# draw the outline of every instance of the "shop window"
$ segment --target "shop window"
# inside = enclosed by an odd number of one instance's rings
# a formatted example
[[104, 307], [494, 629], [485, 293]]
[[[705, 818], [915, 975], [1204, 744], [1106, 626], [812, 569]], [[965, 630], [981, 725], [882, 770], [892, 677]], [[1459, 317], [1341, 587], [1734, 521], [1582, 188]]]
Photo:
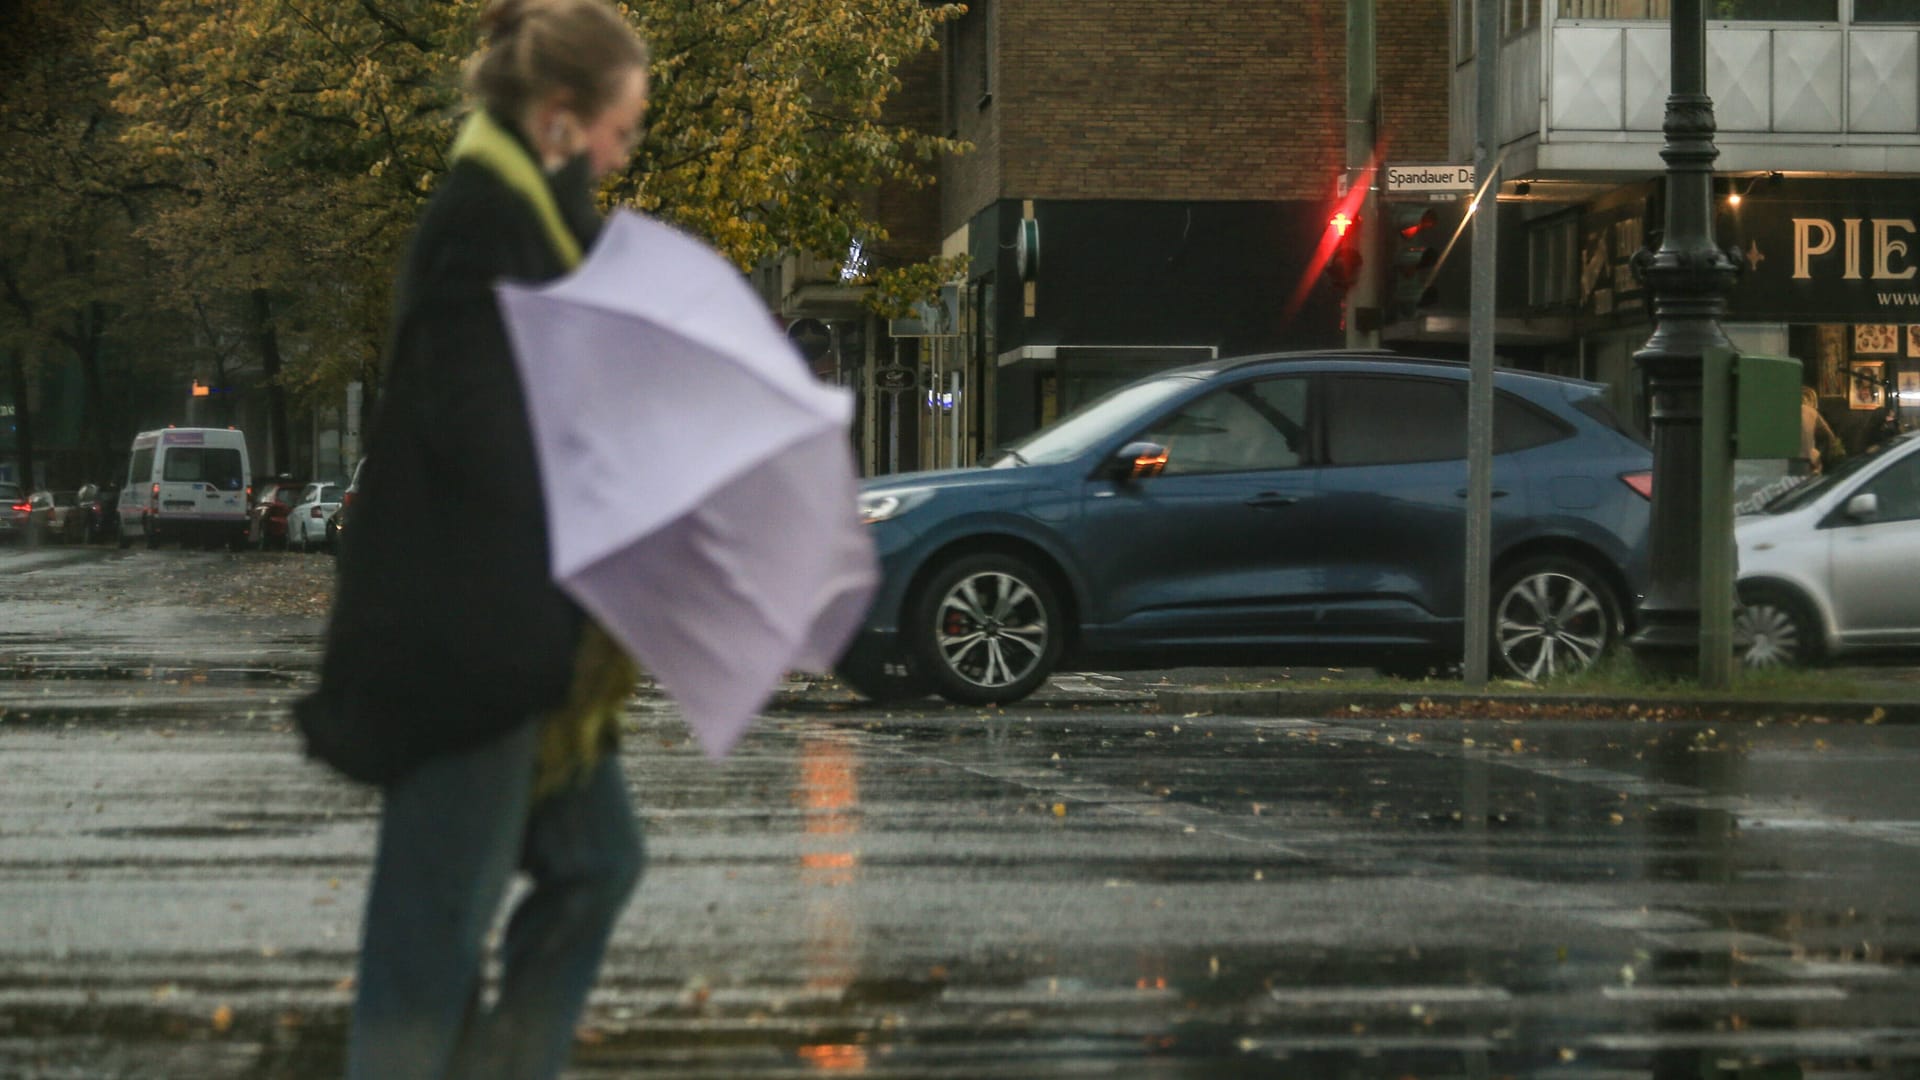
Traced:
[[1529, 305], [1536, 309], [1571, 307], [1578, 302], [1579, 230], [1580, 219], [1576, 213], [1531, 224], [1528, 233], [1529, 255]]
[[1887, 22], [1920, 23], [1920, 4], [1913, 0], [1855, 0], [1852, 21], [1856, 23], [1882, 23]]
[[[1706, 0], [1706, 19], [1713, 20], [1770, 21], [1838, 21], [1838, 0]], [[1557, 13], [1563, 19], [1597, 19], [1614, 20], [1671, 19], [1670, 0], [1559, 0]], [[1863, 13], [1877, 8], [1887, 10], [1886, 20], [1896, 19], [1893, 9], [1906, 9], [1905, 20], [1920, 19], [1912, 13], [1913, 0], [1856, 0], [1856, 21], [1881, 21]]]
[[1233, 387], [1207, 396], [1156, 424], [1143, 438], [1166, 446], [1169, 455], [1163, 475], [1216, 473], [1296, 468], [1307, 452], [1307, 379], [1286, 377]]
[[1670, 19], [1670, 0], [1560, 0], [1556, 11], [1561, 19], [1604, 19], [1609, 20]]
[[1526, 32], [1538, 26], [1541, 20], [1541, 0], [1505, 0], [1503, 16], [1503, 36], [1509, 38]]

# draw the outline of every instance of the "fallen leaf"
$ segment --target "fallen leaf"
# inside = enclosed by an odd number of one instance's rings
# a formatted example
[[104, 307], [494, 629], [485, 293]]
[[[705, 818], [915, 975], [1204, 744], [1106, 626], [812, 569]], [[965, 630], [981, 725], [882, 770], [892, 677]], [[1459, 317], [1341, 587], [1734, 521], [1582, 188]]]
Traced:
[[234, 1013], [231, 1006], [223, 1003], [214, 1010], [211, 1019], [212, 1028], [217, 1033], [225, 1033], [231, 1029], [234, 1019]]

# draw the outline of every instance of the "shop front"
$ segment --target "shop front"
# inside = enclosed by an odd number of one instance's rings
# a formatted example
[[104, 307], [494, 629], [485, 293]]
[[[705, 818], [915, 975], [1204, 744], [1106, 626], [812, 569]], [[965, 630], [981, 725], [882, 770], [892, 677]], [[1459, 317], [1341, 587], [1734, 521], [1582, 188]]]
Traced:
[[[1747, 267], [1728, 296], [1723, 328], [1735, 346], [1747, 352], [1793, 356], [1803, 362], [1805, 383], [1817, 392], [1821, 413], [1851, 453], [1920, 421], [1920, 185], [1909, 179], [1856, 179], [1762, 175], [1722, 178], [1716, 189], [1716, 243], [1739, 251]], [[1659, 244], [1662, 191], [1658, 182], [1620, 188], [1584, 208], [1579, 216], [1575, 323], [1584, 374], [1611, 386], [1618, 412], [1644, 422], [1642, 379], [1632, 359], [1652, 332], [1651, 298], [1632, 274], [1634, 253]]]
[[1819, 394], [1822, 414], [1853, 452], [1893, 431], [1911, 429], [1920, 417], [1920, 186], [1911, 179], [1840, 180], [1766, 176], [1733, 180], [1722, 218], [1725, 242], [1743, 251], [1749, 267], [1729, 299], [1734, 317], [1785, 326], [1789, 353], [1804, 361], [1806, 382]]

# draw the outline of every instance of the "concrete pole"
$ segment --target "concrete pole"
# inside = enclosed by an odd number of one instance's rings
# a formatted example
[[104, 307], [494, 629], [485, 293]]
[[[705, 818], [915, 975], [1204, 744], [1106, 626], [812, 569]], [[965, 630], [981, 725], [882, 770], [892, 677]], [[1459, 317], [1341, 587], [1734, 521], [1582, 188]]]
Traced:
[[1474, 158], [1478, 196], [1474, 205], [1469, 340], [1468, 495], [1466, 512], [1463, 681], [1468, 689], [1484, 688], [1489, 674], [1489, 649], [1492, 641], [1490, 584], [1493, 394], [1497, 284], [1497, 248], [1500, 145], [1499, 96], [1500, 0], [1476, 0], [1476, 105]]
[[1376, 184], [1366, 170], [1373, 158], [1377, 137], [1374, 0], [1348, 0], [1346, 35], [1347, 55], [1346, 160], [1348, 183], [1367, 182], [1357, 213], [1360, 221], [1363, 261], [1357, 280], [1347, 295], [1346, 343], [1349, 348], [1378, 348], [1380, 322], [1379, 279], [1384, 270], [1384, 244], [1377, 214]]

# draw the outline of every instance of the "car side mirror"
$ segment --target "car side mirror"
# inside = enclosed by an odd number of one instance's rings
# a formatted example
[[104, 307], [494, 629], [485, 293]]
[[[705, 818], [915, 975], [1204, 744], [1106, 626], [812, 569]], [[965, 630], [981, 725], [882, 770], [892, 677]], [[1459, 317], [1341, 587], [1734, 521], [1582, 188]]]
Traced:
[[1163, 445], [1147, 441], [1137, 441], [1126, 445], [1116, 452], [1110, 462], [1111, 472], [1115, 479], [1122, 482], [1146, 479], [1160, 475], [1168, 461], [1169, 450]]
[[1850, 498], [1845, 505], [1844, 512], [1848, 518], [1858, 522], [1872, 522], [1878, 519], [1878, 504], [1877, 495], [1872, 493], [1861, 493]]

